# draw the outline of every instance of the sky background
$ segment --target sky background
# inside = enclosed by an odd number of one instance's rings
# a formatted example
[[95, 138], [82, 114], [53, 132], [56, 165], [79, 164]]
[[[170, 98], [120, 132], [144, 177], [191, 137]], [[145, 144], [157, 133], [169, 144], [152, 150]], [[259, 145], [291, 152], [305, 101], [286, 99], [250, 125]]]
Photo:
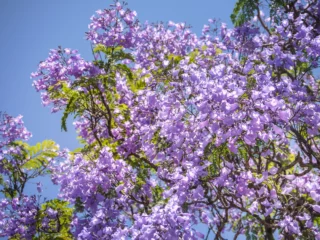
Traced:
[[[1, 0], [0, 15], [1, 28], [0, 33], [0, 110], [14, 116], [21, 114], [28, 130], [32, 132], [33, 138], [28, 142], [32, 144], [47, 139], [51, 139], [58, 143], [62, 148], [74, 149], [79, 146], [71, 119], [68, 123], [68, 132], [61, 132], [60, 127], [61, 113], [51, 114], [50, 109], [41, 106], [40, 94], [33, 89], [30, 73], [36, 71], [39, 61], [47, 59], [49, 50], [61, 46], [79, 50], [80, 54], [87, 60], [92, 60], [90, 44], [84, 37], [91, 17], [96, 10], [105, 8], [113, 2], [109, 0], [45, 0]], [[219, 19], [231, 27], [230, 15], [236, 0], [230, 0], [160, 0], [156, 1], [152, 0], [129, 0], [129, 7], [137, 11], [140, 22], [157, 22], [161, 21], [166, 22], [170, 20], [177, 22], [185, 22], [193, 27], [195, 33], [200, 34], [203, 26], [209, 18]], [[47, 178], [42, 180], [45, 186], [44, 192], [50, 197], [57, 193], [57, 188], [52, 186]], [[27, 193], [33, 193], [36, 188], [35, 183], [28, 184]], [[228, 240], [231, 236], [226, 235]]]

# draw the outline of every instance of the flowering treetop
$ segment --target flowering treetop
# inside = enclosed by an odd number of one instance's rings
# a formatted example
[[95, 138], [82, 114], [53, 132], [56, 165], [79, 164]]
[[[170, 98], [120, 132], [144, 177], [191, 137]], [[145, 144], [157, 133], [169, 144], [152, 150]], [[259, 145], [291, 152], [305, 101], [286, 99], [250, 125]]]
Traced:
[[[70, 114], [75, 116], [74, 124], [85, 147], [71, 152], [65, 150], [50, 156], [56, 160], [45, 161], [44, 167], [49, 169], [53, 182], [61, 186], [59, 200], [47, 203], [41, 209], [32, 201], [33, 215], [26, 221], [25, 215], [31, 200], [20, 191], [8, 197], [0, 207], [7, 209], [0, 225], [0, 236], [52, 238], [61, 236], [80, 239], [203, 239], [213, 236], [220, 240], [224, 231], [234, 230], [235, 238], [242, 234], [251, 239], [273, 239], [276, 231], [282, 239], [320, 239], [320, 184], [319, 172], [320, 160], [319, 137], [320, 108], [319, 103], [319, 82], [314, 74], [320, 55], [320, 3], [314, 0], [296, 1], [271, 1], [269, 16], [264, 16], [260, 10], [262, 1], [238, 1], [232, 19], [240, 26], [229, 30], [223, 23], [218, 30], [216, 21], [210, 20], [204, 27], [201, 36], [197, 36], [184, 23], [140, 24], [136, 13], [117, 1], [107, 9], [98, 11], [92, 18], [86, 36], [92, 45], [94, 61], [84, 61], [76, 50], [59, 48], [50, 52], [50, 56], [40, 64], [38, 71], [32, 74], [35, 89], [40, 92], [43, 104], [51, 106], [53, 112], [63, 111], [61, 128], [67, 131], [66, 120]], [[23, 127], [14, 128], [4, 121], [1, 130], [6, 137], [9, 132], [17, 132], [20, 140], [29, 135]], [[26, 146], [14, 138], [7, 141], [5, 137], [0, 148], [7, 149], [10, 144], [16, 147]], [[25, 159], [10, 151], [2, 166], [7, 166], [9, 159]], [[197, 227], [201, 223], [207, 225], [208, 233], [200, 233]], [[18, 232], [9, 227], [12, 215], [17, 225]], [[32, 166], [26, 169], [33, 172], [38, 167]], [[33, 220], [38, 227], [30, 227]], [[14, 165], [19, 169], [24, 163]]]

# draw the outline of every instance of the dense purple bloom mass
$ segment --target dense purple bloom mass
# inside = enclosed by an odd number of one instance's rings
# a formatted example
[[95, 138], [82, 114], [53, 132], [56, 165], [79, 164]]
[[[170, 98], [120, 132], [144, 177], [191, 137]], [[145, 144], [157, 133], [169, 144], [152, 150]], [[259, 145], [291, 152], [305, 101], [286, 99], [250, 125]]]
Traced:
[[[252, 20], [230, 30], [223, 23], [218, 31], [214, 19], [205, 25], [201, 36], [197, 36], [183, 23], [140, 24], [136, 12], [117, 2], [108, 9], [100, 10], [93, 16], [86, 36], [93, 46], [95, 61], [88, 62], [81, 58], [77, 51], [68, 48], [51, 50], [49, 58], [39, 64], [39, 70], [32, 74], [35, 89], [40, 92], [43, 104], [52, 106], [52, 112], [63, 111], [62, 129], [66, 130], [66, 119], [71, 114], [75, 115], [74, 123], [84, 148], [73, 151], [64, 150], [52, 156], [44, 165], [50, 171], [53, 182], [60, 185], [59, 199], [66, 201], [74, 208], [68, 231], [59, 225], [64, 222], [60, 215], [69, 211], [45, 206], [40, 209], [33, 197], [24, 196], [21, 185], [11, 187], [15, 191], [0, 203], [0, 208], [5, 210], [0, 221], [0, 236], [18, 236], [28, 239], [46, 233], [65, 231], [76, 239], [203, 239], [213, 235], [220, 240], [224, 231], [233, 230], [237, 236], [243, 234], [252, 239], [272, 239], [276, 231], [281, 239], [320, 239], [320, 132], [319, 80], [313, 75], [320, 59], [320, 4], [317, 0], [289, 1], [288, 5], [271, 9], [277, 13], [265, 18], [259, 9]], [[0, 160], [1, 174], [9, 176], [14, 173], [8, 166], [31, 170], [37, 165], [27, 165], [19, 150], [24, 145], [16, 140], [27, 140], [31, 134], [22, 126], [21, 117], [13, 118], [6, 115], [1, 126]], [[208, 227], [208, 233], [199, 232], [199, 223]], [[12, 184], [21, 181], [8, 177]], [[38, 192], [42, 191], [38, 183]]]

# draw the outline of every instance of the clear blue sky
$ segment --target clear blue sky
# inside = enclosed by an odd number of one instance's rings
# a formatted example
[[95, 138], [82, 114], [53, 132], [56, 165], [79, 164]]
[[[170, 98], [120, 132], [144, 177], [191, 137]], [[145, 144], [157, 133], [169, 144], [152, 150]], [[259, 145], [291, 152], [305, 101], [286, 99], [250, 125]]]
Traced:
[[[91, 51], [89, 43], [84, 37], [91, 17], [96, 10], [104, 8], [111, 4], [112, 0], [96, 0], [92, 1], [84, 0], [1, 0], [0, 11], [0, 21], [1, 25], [0, 36], [0, 53], [0, 111], [4, 111], [11, 115], [15, 116], [19, 114], [23, 114], [25, 124], [34, 137], [30, 140], [31, 144], [47, 139], [52, 139], [62, 147], [66, 147], [72, 150], [78, 146], [74, 129], [69, 120], [68, 133], [60, 131], [60, 114], [51, 114], [50, 109], [42, 106], [39, 93], [34, 90], [30, 78], [30, 73], [36, 70], [39, 62], [47, 58], [49, 50], [58, 46], [67, 47], [78, 50], [85, 59], [91, 59]], [[185, 22], [193, 27], [194, 32], [199, 34], [209, 18], [219, 19], [231, 27], [230, 16], [236, 0], [157, 0], [139, 0], [129, 1], [129, 7], [137, 11], [141, 23], [147, 20], [150, 22], [165, 21]], [[50, 191], [52, 195], [57, 192], [56, 188], [47, 186], [45, 191]], [[35, 186], [28, 186], [29, 192], [34, 192]], [[47, 179], [42, 180], [47, 183]]]

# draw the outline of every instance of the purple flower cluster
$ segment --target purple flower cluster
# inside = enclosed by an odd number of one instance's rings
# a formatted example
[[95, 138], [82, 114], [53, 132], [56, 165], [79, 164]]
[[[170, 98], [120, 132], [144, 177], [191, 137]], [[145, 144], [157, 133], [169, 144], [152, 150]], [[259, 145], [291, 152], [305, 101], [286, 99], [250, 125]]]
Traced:
[[129, 211], [130, 205], [130, 200], [128, 196], [134, 187], [135, 177], [130, 168], [126, 163], [121, 160], [115, 160], [107, 147], [100, 151], [98, 159], [94, 160], [90, 160], [80, 154], [75, 155], [72, 159], [70, 155], [68, 160], [55, 167], [53, 175], [54, 182], [61, 185], [61, 192], [60, 197], [74, 204], [79, 203], [85, 210], [85, 215], [91, 216], [81, 220], [82, 212], [79, 217], [74, 219], [74, 224], [76, 228], [76, 233], [79, 239], [102, 239], [106, 236], [117, 235], [119, 230], [125, 226], [127, 219], [122, 215], [123, 211]]
[[4, 199], [0, 199], [0, 237], [4, 237], [11, 236], [11, 237], [18, 236], [22, 239], [32, 239], [36, 231], [36, 218], [38, 211], [37, 201], [35, 196], [30, 197], [26, 196], [22, 196], [21, 199], [17, 198], [13, 198], [12, 200]]
[[0, 174], [9, 174], [5, 166], [7, 162], [13, 165], [17, 165], [17, 161], [11, 156], [18, 155], [18, 156], [22, 154], [22, 147], [14, 144], [17, 141], [22, 141], [20, 140], [26, 141], [33, 135], [26, 129], [22, 120], [22, 116], [13, 117], [7, 114], [3, 114], [0, 124]]
[[[0, 124], [0, 147], [1, 149], [13, 142], [15, 141], [22, 140], [26, 141], [27, 140], [33, 135], [29, 132], [27, 130], [24, 126], [24, 124], [22, 120], [22, 116], [20, 115], [16, 117], [13, 117], [7, 114], [4, 114], [0, 117], [2, 117]], [[3, 153], [2, 150], [0, 153]]]
[[137, 19], [137, 12], [127, 9], [118, 2], [110, 9], [100, 10], [96, 12], [97, 15], [91, 17], [91, 22], [89, 25], [89, 32], [87, 32], [87, 39], [91, 41], [94, 44], [102, 44], [108, 46], [123, 46], [127, 48], [135, 47], [135, 41], [134, 37], [139, 29], [139, 25]]
[[51, 91], [62, 88], [64, 84], [68, 86], [77, 79], [84, 77], [91, 77], [96, 75], [102, 73], [92, 62], [88, 62], [81, 58], [81, 57], [77, 50], [72, 50], [68, 48], [63, 49], [60, 48], [56, 49], [51, 49], [49, 58], [45, 61], [44, 61], [39, 64], [38, 71], [31, 74], [31, 78], [35, 79], [33, 85], [37, 91], [47, 90], [41, 93], [42, 104], [46, 106], [53, 103], [54, 106], [51, 111], [55, 112], [61, 109], [66, 106], [66, 100], [62, 97], [58, 98], [50, 98], [48, 91]]

